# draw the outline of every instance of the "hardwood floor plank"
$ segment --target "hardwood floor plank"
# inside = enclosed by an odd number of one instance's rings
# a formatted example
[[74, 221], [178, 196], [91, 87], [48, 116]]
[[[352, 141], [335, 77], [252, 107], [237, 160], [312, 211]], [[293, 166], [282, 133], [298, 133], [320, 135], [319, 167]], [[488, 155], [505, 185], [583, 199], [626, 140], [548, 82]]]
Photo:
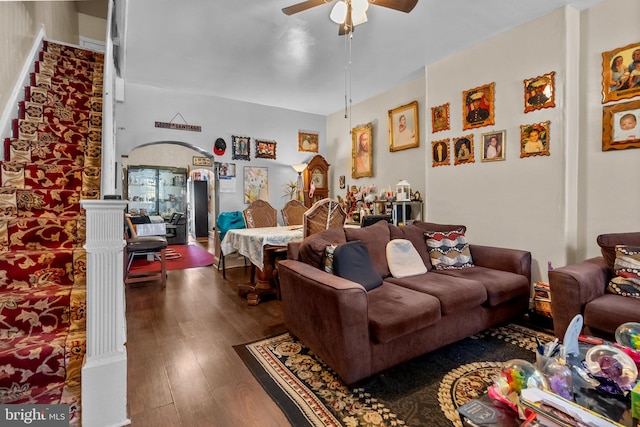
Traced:
[[[156, 282], [140, 283], [126, 287], [127, 306], [128, 396], [129, 415], [133, 426], [221, 426], [274, 427], [291, 426], [285, 416], [252, 375], [232, 347], [285, 331], [280, 301], [267, 301], [255, 306], [249, 306], [244, 298], [237, 295], [237, 284], [250, 282], [250, 268], [234, 268], [227, 271], [227, 281], [214, 266], [169, 272], [165, 290]], [[208, 250], [213, 251], [213, 242], [209, 241]]]

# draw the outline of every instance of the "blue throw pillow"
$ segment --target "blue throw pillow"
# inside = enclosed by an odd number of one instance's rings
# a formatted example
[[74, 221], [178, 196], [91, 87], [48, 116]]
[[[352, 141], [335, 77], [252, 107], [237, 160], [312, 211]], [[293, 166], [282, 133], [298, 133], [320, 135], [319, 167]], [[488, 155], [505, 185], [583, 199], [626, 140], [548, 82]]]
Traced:
[[375, 270], [366, 246], [360, 241], [351, 241], [337, 246], [334, 251], [333, 260], [333, 266], [334, 274], [338, 276], [360, 284], [368, 291], [369, 291], [381, 285], [383, 280], [381, 275]]

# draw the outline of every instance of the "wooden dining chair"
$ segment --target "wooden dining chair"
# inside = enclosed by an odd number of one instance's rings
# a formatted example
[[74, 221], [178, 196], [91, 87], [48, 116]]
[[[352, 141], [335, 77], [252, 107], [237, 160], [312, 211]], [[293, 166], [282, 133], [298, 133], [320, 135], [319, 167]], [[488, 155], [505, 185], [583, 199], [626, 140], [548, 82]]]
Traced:
[[285, 205], [281, 211], [283, 222], [285, 226], [302, 225], [303, 223], [303, 214], [307, 211], [307, 207], [303, 204], [297, 200], [289, 200]]
[[310, 235], [326, 229], [338, 227], [343, 227], [347, 217], [347, 214], [337, 201], [329, 198], [325, 198], [314, 203], [313, 206], [306, 211], [303, 216], [303, 237], [306, 237]]
[[[160, 280], [163, 288], [166, 286], [167, 273], [166, 266], [166, 249], [168, 245], [166, 237], [160, 236], [138, 236], [130, 218], [126, 217], [125, 224], [125, 236], [126, 240], [125, 253], [127, 260], [124, 275], [124, 283], [126, 284], [150, 281], [155, 280]], [[154, 260], [160, 261], [159, 269], [151, 271], [139, 272], [130, 272], [132, 262], [136, 256], [145, 256], [152, 255]]]
[[243, 211], [246, 227], [251, 228], [274, 227], [278, 225], [277, 220], [277, 210], [271, 206], [268, 202], [259, 199], [250, 203], [250, 205]]

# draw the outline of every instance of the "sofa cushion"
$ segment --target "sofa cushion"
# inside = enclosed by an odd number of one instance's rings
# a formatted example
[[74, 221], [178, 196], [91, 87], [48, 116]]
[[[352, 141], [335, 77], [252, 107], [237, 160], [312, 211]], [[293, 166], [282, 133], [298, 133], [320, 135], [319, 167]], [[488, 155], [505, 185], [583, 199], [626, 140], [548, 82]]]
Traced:
[[333, 244], [337, 245], [346, 242], [346, 239], [342, 228], [330, 228], [306, 237], [300, 244], [299, 249], [299, 260], [320, 269], [323, 269], [323, 261], [326, 247]]
[[334, 274], [333, 266], [334, 260], [334, 256], [335, 248], [338, 246], [334, 244], [330, 245], [325, 248], [324, 260], [323, 261], [324, 271], [330, 274]]
[[389, 224], [390, 235], [390, 239], [404, 239], [408, 240], [413, 244], [420, 256], [427, 270], [431, 270], [432, 268], [424, 234], [425, 230], [413, 224], [401, 227]]
[[521, 275], [500, 270], [496, 270], [484, 267], [476, 266], [471, 268], [456, 270], [440, 270], [436, 273], [445, 275], [477, 281], [481, 283], [486, 290], [487, 296], [487, 300], [485, 304], [492, 307], [520, 297], [529, 297], [530, 293], [530, 284], [527, 278]]
[[382, 278], [373, 267], [369, 253], [365, 244], [360, 241], [354, 241], [341, 244], [336, 247], [334, 251], [334, 259], [333, 268], [335, 275], [360, 284], [368, 291], [374, 289], [382, 284]]
[[430, 257], [431, 263], [436, 270], [453, 269], [459, 269], [473, 266], [473, 261], [467, 240], [462, 229], [446, 232], [425, 232], [426, 242]]
[[604, 293], [605, 294], [588, 303], [585, 307], [584, 314], [584, 324], [592, 330], [595, 329], [606, 332], [613, 335], [617, 327], [626, 322], [640, 322], [640, 300], [633, 298], [624, 297], [617, 295]]
[[640, 299], [640, 247], [635, 246], [617, 245], [615, 249], [616, 255], [614, 266], [616, 276], [610, 280], [606, 289], [608, 293], [616, 294], [622, 296], [631, 297]]
[[423, 275], [401, 278], [388, 277], [384, 281], [426, 294], [436, 297], [439, 300], [443, 316], [459, 312], [472, 309], [481, 305], [487, 301], [487, 292], [484, 286], [478, 281], [444, 275], [436, 271], [432, 271]]
[[368, 293], [368, 308], [369, 328], [373, 340], [383, 343], [387, 342], [433, 324], [440, 320], [441, 316], [440, 303], [436, 297], [388, 283], [384, 283]]
[[614, 270], [614, 264], [616, 255], [615, 250], [616, 245], [625, 245], [640, 246], [640, 232], [627, 232], [625, 233], [612, 233], [599, 235], [597, 238], [597, 243], [601, 249], [601, 253], [609, 265], [610, 269]]
[[405, 239], [394, 239], [387, 243], [386, 250], [388, 266], [392, 276], [398, 278], [418, 275], [426, 273], [427, 269], [422, 260], [417, 250], [409, 240]]
[[359, 240], [363, 242], [367, 248], [375, 269], [382, 277], [386, 277], [390, 275], [386, 255], [386, 246], [390, 239], [390, 233], [387, 221], [380, 221], [370, 226], [362, 228], [344, 228], [347, 242]]

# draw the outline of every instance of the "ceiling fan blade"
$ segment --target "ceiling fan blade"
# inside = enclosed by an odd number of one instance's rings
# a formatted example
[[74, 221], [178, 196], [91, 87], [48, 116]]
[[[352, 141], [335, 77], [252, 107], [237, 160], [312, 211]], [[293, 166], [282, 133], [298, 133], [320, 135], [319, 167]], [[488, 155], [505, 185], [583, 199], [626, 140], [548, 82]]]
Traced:
[[381, 6], [400, 11], [408, 13], [416, 6], [418, 0], [369, 0], [369, 3], [373, 5]]
[[351, 2], [347, 2], [347, 12], [345, 20], [345, 22], [339, 25], [339, 35], [345, 35], [350, 34], [353, 30], [352, 11], [352, 7]]
[[283, 13], [287, 15], [291, 15], [323, 4], [333, 0], [308, 0], [282, 9]]

